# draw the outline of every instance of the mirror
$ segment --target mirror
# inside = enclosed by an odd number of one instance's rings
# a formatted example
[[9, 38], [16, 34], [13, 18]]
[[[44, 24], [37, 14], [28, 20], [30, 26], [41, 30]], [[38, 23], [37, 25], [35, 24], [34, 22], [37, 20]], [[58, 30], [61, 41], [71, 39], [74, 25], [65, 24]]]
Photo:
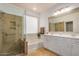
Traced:
[[61, 15], [56, 16], [52, 16], [48, 17], [49, 28], [49, 32], [68, 32], [79, 33], [79, 8], [77, 8], [71, 11], [72, 12], [65, 13]]

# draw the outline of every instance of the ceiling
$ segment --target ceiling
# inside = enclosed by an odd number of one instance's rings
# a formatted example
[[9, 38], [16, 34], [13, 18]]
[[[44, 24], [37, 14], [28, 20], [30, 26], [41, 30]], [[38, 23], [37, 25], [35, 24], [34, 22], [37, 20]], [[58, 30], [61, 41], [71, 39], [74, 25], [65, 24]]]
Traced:
[[[12, 4], [18, 7], [22, 8], [26, 9], [25, 8], [29, 10], [34, 11], [40, 13], [48, 10], [52, 7], [56, 5], [56, 3], [14, 3]], [[33, 9], [36, 8], [35, 10]]]

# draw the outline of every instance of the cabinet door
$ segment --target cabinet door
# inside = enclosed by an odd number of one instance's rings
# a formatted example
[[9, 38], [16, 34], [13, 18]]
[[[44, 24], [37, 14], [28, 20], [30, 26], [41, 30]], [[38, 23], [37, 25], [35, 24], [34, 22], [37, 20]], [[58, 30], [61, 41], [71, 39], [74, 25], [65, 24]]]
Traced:
[[55, 42], [56, 44], [55, 39], [54, 36], [52, 39], [52, 36], [48, 36], [47, 41], [47, 48], [52, 51], [53, 51], [57, 50], [55, 48]]
[[49, 36], [45, 35], [41, 38], [43, 39], [43, 44], [44, 48], [50, 49], [49, 48], [49, 38], [50, 40]]
[[50, 45], [51, 41], [50, 43], [51, 39], [50, 36], [46, 35], [45, 34], [42, 38], [43, 40], [43, 44], [44, 48], [50, 49], [51, 43]]
[[43, 42], [45, 42], [44, 47], [56, 53], [60, 52], [59, 51], [59, 47], [57, 41], [58, 37], [52, 36], [46, 36], [46, 41]]
[[72, 56], [79, 56], [79, 44], [75, 44], [71, 47], [73, 47], [72, 50]]
[[57, 41], [57, 37], [53, 36], [51, 36], [51, 39], [49, 43], [50, 45], [50, 50], [56, 53], [58, 53], [59, 49]]
[[79, 56], [79, 40], [78, 39], [74, 39], [73, 41], [72, 39], [72, 55], [75, 56]]
[[60, 38], [53, 36], [45, 36], [44, 43], [43, 43], [45, 48], [46, 48], [58, 54], [60, 54], [60, 52], [59, 48], [60, 48], [58, 43], [58, 39]]
[[66, 56], [70, 56], [71, 54], [71, 39], [67, 38], [59, 37], [60, 38], [56, 41], [58, 41], [59, 53], [61, 55]]
[[47, 40], [47, 37], [49, 36], [45, 35], [42, 37], [43, 43], [44, 48], [47, 48], [47, 42], [48, 44]]

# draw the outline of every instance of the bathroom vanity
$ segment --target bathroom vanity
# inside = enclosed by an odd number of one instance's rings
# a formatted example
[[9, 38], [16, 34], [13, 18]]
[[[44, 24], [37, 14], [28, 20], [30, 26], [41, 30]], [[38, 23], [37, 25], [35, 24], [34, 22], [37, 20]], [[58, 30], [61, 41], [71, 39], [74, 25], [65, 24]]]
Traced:
[[78, 34], [64, 33], [54, 33], [52, 34], [48, 33], [50, 34], [45, 34], [42, 39], [43, 39], [43, 43], [44, 47], [45, 48], [49, 50], [58, 54], [58, 55], [67, 56], [79, 56], [79, 35]]

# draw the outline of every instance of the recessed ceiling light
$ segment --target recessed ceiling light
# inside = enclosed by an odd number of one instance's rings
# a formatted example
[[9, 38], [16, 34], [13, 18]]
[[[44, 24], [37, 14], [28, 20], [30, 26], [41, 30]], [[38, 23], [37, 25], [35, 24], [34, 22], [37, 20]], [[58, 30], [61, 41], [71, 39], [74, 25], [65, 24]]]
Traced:
[[35, 11], [38, 9], [35, 7], [32, 9]]

